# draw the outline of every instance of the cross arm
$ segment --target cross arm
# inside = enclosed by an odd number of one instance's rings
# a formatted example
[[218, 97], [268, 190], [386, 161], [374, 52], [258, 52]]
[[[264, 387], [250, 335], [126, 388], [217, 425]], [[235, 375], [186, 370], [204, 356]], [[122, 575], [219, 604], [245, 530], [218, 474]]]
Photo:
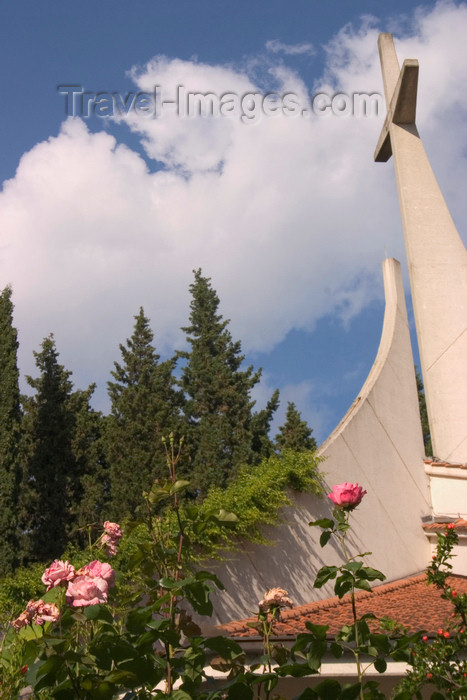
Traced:
[[416, 115], [416, 105], [418, 81], [419, 65], [417, 59], [406, 59], [403, 64], [396, 87], [393, 94], [375, 152], [374, 159], [377, 162], [386, 162], [392, 154], [389, 130], [391, 123], [402, 124], [414, 124]]

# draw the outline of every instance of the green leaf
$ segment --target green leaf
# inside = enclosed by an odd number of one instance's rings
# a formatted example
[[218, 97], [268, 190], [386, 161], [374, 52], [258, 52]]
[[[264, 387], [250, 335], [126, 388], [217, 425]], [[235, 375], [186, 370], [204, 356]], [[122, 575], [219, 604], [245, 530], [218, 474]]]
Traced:
[[210, 572], [204, 571], [198, 571], [193, 578], [197, 581], [211, 581], [221, 590], [225, 590], [225, 586], [216, 575]]
[[[329, 625], [317, 625], [310, 622], [306, 622], [305, 627], [312, 632], [315, 638], [322, 640], [326, 639], [326, 634], [329, 629]], [[306, 635], [304, 636], [310, 637], [310, 635]], [[303, 635], [299, 635], [300, 637]]]
[[233, 640], [220, 636], [203, 639], [203, 645], [220, 655], [222, 658], [230, 660], [231, 659], [243, 655], [244, 652], [239, 644]]
[[335, 642], [332, 642], [330, 646], [330, 650], [334, 657], [338, 659], [339, 658], [341, 658], [344, 652], [344, 650], [341, 645]]
[[336, 577], [338, 571], [338, 567], [334, 566], [323, 566], [318, 572], [314, 584], [314, 588], [321, 588], [326, 583], [330, 580]]
[[324, 547], [332, 536], [332, 532], [328, 530], [326, 530], [321, 534], [320, 539], [320, 543], [321, 547]]
[[341, 687], [338, 681], [331, 679], [327, 679], [316, 686], [315, 685], [315, 690], [318, 694], [318, 697], [322, 700], [338, 700], [341, 695]]
[[350, 685], [351, 686], [347, 685], [342, 688], [342, 691], [340, 696], [341, 700], [354, 700], [360, 696], [360, 691], [361, 685], [358, 681], [358, 683]]
[[253, 691], [251, 687], [244, 682], [236, 680], [233, 685], [229, 687], [227, 697], [228, 700], [253, 700]]
[[375, 660], [374, 665], [375, 669], [380, 673], [384, 673], [385, 672], [387, 668], [387, 664], [385, 659], [380, 657]]
[[318, 671], [307, 664], [291, 663], [282, 665], [277, 671], [278, 675], [283, 676], [291, 676], [297, 678], [305, 677], [314, 674]]
[[99, 604], [87, 606], [84, 610], [84, 613], [87, 620], [99, 620], [114, 624], [113, 616], [107, 606]]
[[389, 654], [390, 650], [390, 644], [389, 640], [387, 636], [383, 634], [370, 634], [370, 643], [381, 652]]
[[177, 493], [187, 487], [190, 483], [190, 481], [186, 480], [178, 480], [170, 486], [170, 492], [169, 490], [170, 495]]
[[307, 659], [309, 664], [311, 668], [317, 671], [320, 667], [322, 658], [327, 650], [327, 643], [325, 639], [314, 639], [311, 643], [309, 649], [307, 653]]
[[51, 672], [55, 672], [63, 665], [64, 661], [62, 657], [54, 655], [47, 658], [47, 660], [39, 664], [36, 676], [40, 678], [47, 674]]
[[367, 580], [382, 580], [382, 581], [386, 579], [385, 575], [381, 572], [371, 567], [363, 567], [359, 573], [360, 577], [364, 575]]
[[201, 582], [194, 582], [184, 587], [185, 594], [187, 599], [198, 614], [208, 616], [212, 615], [213, 607], [209, 598], [210, 592], [206, 585]]
[[352, 590], [353, 584], [352, 580], [345, 579], [344, 577], [340, 577], [336, 582], [334, 589], [335, 594], [341, 599], [344, 595]]
[[179, 689], [176, 690], [172, 692], [170, 697], [174, 700], [193, 700], [191, 696], [183, 690]]
[[347, 522], [347, 517], [346, 513], [341, 507], [337, 506], [336, 505], [333, 509], [333, 514], [339, 525], [346, 524]]
[[59, 700], [69, 700], [73, 691], [73, 687], [71, 682], [67, 682], [66, 686], [54, 689], [53, 694], [54, 699]]
[[114, 696], [115, 687], [110, 683], [106, 681], [100, 683], [97, 689], [93, 691], [93, 700], [111, 700]]
[[333, 529], [335, 524], [333, 520], [328, 518], [324, 518], [313, 521], [308, 522], [309, 526], [318, 526], [327, 529]]
[[313, 690], [310, 688], [306, 688], [300, 695], [296, 696], [293, 700], [318, 700], [319, 698], [318, 694]]
[[363, 579], [357, 579], [354, 584], [356, 588], [368, 591], [371, 591], [371, 587], [367, 580]]
[[169, 577], [162, 577], [158, 582], [159, 586], [167, 590], [172, 590], [178, 588], [186, 584], [187, 579], [183, 582], [179, 581]]
[[126, 685], [133, 686], [139, 681], [138, 676], [131, 672], [126, 670], [121, 670], [117, 669], [117, 670], [112, 671], [106, 676], [104, 680], [117, 685], [122, 684]]
[[344, 565], [342, 568], [350, 571], [354, 573], [360, 570], [363, 566], [363, 562], [351, 561]]
[[151, 620], [153, 611], [151, 607], [146, 607], [142, 608], [135, 608], [129, 612], [126, 621], [126, 629], [134, 634], [140, 634], [144, 632], [148, 624]]
[[217, 520], [222, 523], [235, 523], [240, 522], [236, 514], [232, 512], [228, 512], [221, 508], [218, 514], [212, 516]]

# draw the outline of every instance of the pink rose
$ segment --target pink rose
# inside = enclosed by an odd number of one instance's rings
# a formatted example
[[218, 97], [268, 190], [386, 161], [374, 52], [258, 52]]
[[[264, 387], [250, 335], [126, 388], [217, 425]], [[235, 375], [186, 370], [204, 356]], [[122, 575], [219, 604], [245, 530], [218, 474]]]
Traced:
[[281, 608], [286, 607], [293, 607], [293, 601], [288, 597], [288, 592], [281, 588], [272, 588], [265, 594], [264, 599], [259, 602], [259, 607], [262, 612], [268, 612], [271, 607], [277, 607]]
[[101, 563], [100, 561], [94, 560], [80, 569], [77, 573], [77, 576], [87, 576], [93, 578], [102, 578], [107, 584], [110, 589], [115, 585], [115, 572], [108, 563]]
[[22, 612], [19, 617], [12, 621], [12, 625], [17, 631], [23, 627], [28, 625], [30, 623], [31, 619], [29, 615], [25, 612]]
[[101, 539], [102, 542], [105, 546], [105, 551], [108, 556], [115, 556], [118, 552], [118, 545], [119, 539], [113, 539], [110, 535], [104, 534]]
[[76, 607], [83, 607], [107, 602], [108, 584], [102, 577], [93, 577], [85, 575], [79, 575], [74, 580], [69, 582], [66, 594], [66, 602], [69, 606]]
[[32, 598], [27, 604], [24, 612], [28, 615], [31, 620], [36, 614], [40, 606], [44, 605], [44, 601], [41, 599], [35, 602]]
[[51, 603], [43, 603], [38, 606], [37, 611], [35, 615], [33, 620], [35, 624], [41, 625], [45, 622], [53, 622], [57, 621], [60, 617], [60, 613], [58, 608], [55, 604]]
[[47, 587], [47, 591], [61, 584], [72, 580], [75, 575], [75, 568], [67, 561], [55, 560], [48, 569], [45, 570], [42, 576], [41, 580]]
[[353, 484], [346, 482], [338, 485], [334, 485], [332, 488], [332, 493], [328, 494], [328, 498], [337, 506], [341, 507], [346, 510], [351, 510], [359, 505], [367, 491], [362, 489], [362, 487], [357, 484]]
[[111, 538], [115, 539], [119, 539], [123, 536], [123, 532], [119, 525], [116, 523], [105, 521], [104, 526], [105, 531]]
[[54, 604], [50, 603], [46, 603], [42, 600], [35, 601], [31, 599], [28, 603], [25, 609], [17, 619], [12, 622], [12, 626], [17, 630], [33, 622], [38, 625], [42, 625], [46, 622], [59, 620], [60, 614], [58, 607]]

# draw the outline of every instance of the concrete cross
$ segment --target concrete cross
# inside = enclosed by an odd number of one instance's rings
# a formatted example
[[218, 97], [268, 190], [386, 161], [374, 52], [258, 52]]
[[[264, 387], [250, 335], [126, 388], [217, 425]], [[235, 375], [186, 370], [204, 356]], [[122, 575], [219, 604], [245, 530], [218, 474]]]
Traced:
[[406, 249], [414, 312], [434, 455], [445, 461], [467, 463], [467, 252], [459, 235], [435, 178], [415, 124], [419, 63], [412, 59], [405, 60], [401, 71], [391, 34], [381, 34], [378, 42], [387, 108], [387, 114], [375, 153], [375, 161], [384, 162], [393, 156]]
[[386, 102], [388, 109], [387, 114], [376, 149], [374, 159], [378, 162], [386, 162], [392, 154], [390, 134], [390, 127], [391, 123], [400, 124], [415, 124], [419, 65], [417, 59], [406, 59], [403, 64], [402, 70], [400, 71], [392, 34], [380, 34], [378, 42]]

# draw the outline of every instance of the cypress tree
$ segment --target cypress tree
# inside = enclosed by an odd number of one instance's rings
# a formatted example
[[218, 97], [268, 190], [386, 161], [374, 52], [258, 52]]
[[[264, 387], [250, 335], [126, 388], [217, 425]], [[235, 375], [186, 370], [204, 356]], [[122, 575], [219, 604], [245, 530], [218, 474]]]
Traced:
[[250, 397], [250, 391], [260, 378], [260, 371], [254, 372], [251, 366], [244, 370], [240, 369], [243, 359], [240, 341], [234, 342], [227, 328], [229, 322], [218, 313], [219, 299], [208, 278], [202, 276], [201, 269], [194, 271], [194, 281], [190, 286], [192, 298], [190, 306], [190, 325], [182, 328], [192, 349], [178, 354], [187, 361], [182, 371], [181, 385], [186, 395], [186, 414], [188, 429], [188, 449], [191, 459], [191, 469], [190, 480], [199, 495], [204, 495], [210, 484], [225, 486], [237, 466], [252, 460], [252, 434], [251, 423], [253, 402]]
[[275, 447], [274, 442], [270, 439], [269, 434], [271, 422], [279, 405], [279, 390], [276, 389], [267, 403], [265, 408], [255, 413], [252, 418], [252, 447], [254, 455], [253, 460], [257, 463], [263, 459], [271, 456], [274, 452]]
[[59, 364], [54, 339], [51, 335], [43, 341], [40, 352], [33, 352], [41, 375], [37, 378], [26, 377], [27, 382], [36, 391], [35, 395], [24, 399], [25, 417], [24, 424], [26, 436], [26, 459], [22, 490], [23, 531], [26, 551], [26, 561], [50, 561], [63, 553], [73, 524], [77, 492], [77, 463], [72, 448], [72, 443], [75, 418], [69, 403], [72, 392], [71, 373]]
[[429, 425], [427, 408], [423, 382], [417, 367], [415, 367], [416, 381], [418, 394], [419, 408], [425, 451], [425, 456], [431, 457], [433, 452], [432, 447], [430, 426]]
[[142, 503], [142, 491], [149, 489], [154, 479], [167, 476], [166, 458], [162, 438], [172, 432], [181, 438], [182, 424], [180, 411], [184, 397], [177, 386], [173, 373], [176, 363], [176, 357], [163, 362], [152, 344], [153, 336], [142, 307], [135, 319], [134, 332], [125, 345], [120, 345], [123, 364], [115, 363], [115, 368], [111, 373], [115, 381], [108, 383], [108, 391], [111, 402], [111, 413], [107, 418], [106, 435], [107, 457], [110, 469], [111, 485], [111, 514], [116, 520], [134, 513], [135, 508]]
[[74, 418], [74, 427], [71, 446], [76, 463], [75, 477], [73, 481], [73, 505], [72, 509], [76, 531], [70, 533], [72, 540], [84, 546], [87, 542], [87, 525], [101, 525], [106, 518], [106, 513], [110, 497], [110, 488], [109, 471], [105, 456], [103, 433], [104, 418], [100, 412], [93, 409], [90, 402], [96, 386], [92, 384], [87, 390], [76, 390], [70, 397], [69, 406]]
[[302, 420], [300, 413], [293, 402], [288, 402], [285, 424], [279, 428], [279, 432], [276, 436], [276, 443], [279, 450], [290, 449], [298, 452], [301, 451], [314, 450], [318, 447], [316, 441], [312, 435], [312, 429], [308, 426], [307, 422]]
[[17, 499], [18, 495], [20, 431], [21, 417], [19, 383], [19, 374], [17, 364], [17, 353], [18, 347], [17, 332], [13, 325], [13, 305], [11, 299], [12, 292], [10, 287], [6, 287], [0, 294], [0, 577], [12, 572], [18, 560], [17, 519]]

